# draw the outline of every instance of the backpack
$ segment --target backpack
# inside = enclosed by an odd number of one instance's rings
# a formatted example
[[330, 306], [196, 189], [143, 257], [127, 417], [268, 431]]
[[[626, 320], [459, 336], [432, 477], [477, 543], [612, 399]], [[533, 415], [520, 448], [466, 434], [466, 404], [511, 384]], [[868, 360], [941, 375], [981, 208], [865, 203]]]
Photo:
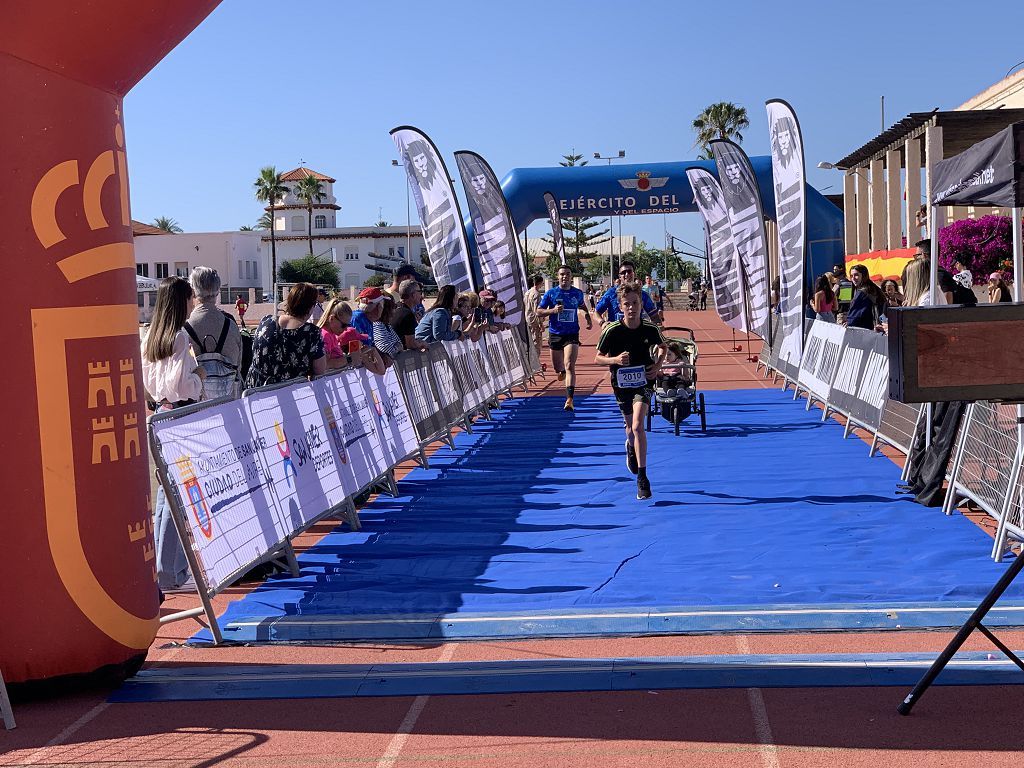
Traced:
[[239, 385], [238, 367], [225, 358], [222, 352], [229, 331], [233, 321], [225, 312], [224, 317], [224, 324], [213, 351], [208, 351], [206, 340], [213, 338], [208, 334], [201, 341], [189, 322], [185, 321], [184, 328], [192, 340], [202, 351], [196, 355], [196, 360], [206, 373], [203, 385], [203, 390], [200, 400], [207, 401], [226, 396], [239, 397]]

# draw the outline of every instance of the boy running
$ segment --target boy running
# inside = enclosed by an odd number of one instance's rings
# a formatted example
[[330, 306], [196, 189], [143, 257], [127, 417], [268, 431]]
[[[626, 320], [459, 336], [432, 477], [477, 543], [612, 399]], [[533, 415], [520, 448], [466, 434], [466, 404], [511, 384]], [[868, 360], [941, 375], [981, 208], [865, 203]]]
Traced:
[[[646, 474], [647, 441], [645, 427], [654, 382], [666, 354], [667, 346], [660, 330], [655, 324], [642, 317], [642, 290], [637, 283], [624, 283], [618, 286], [618, 302], [623, 313], [623, 319], [606, 325], [597, 346], [596, 364], [610, 366], [613, 391], [624, 419], [626, 435], [626, 464], [629, 471], [637, 475], [637, 500], [651, 498], [651, 486]], [[656, 357], [651, 354], [653, 348], [657, 349]]]
[[541, 299], [537, 312], [538, 316], [549, 318], [549, 342], [552, 364], [559, 381], [564, 380], [567, 397], [563, 410], [574, 411], [575, 367], [580, 344], [578, 311], [584, 311], [588, 330], [592, 329], [592, 321], [582, 290], [572, 286], [573, 271], [567, 266], [562, 265], [557, 272], [558, 284], [546, 292]]

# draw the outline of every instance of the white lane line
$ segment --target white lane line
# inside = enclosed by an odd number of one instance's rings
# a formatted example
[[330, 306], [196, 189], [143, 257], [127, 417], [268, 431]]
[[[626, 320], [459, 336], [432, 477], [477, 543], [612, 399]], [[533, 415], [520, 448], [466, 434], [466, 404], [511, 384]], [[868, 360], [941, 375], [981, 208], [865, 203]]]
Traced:
[[[396, 763], [409, 736], [413, 730], [429, 699], [429, 695], [420, 695], [415, 698], [404, 718], [377, 764], [377, 768], [392, 768]], [[440, 663], [451, 662], [458, 644], [457, 642], [446, 645], [438, 661]]]
[[[105, 700], [100, 702], [87, 712], [30, 755], [25, 761], [26, 765], [34, 764], [45, 755], [47, 750], [53, 747], [62, 745], [76, 733], [107, 709], [111, 705]], [[184, 646], [178, 646], [164, 653], [159, 649], [154, 650], [150, 655], [149, 661], [167, 661], [182, 651]]]
[[[748, 688], [747, 693], [756, 733], [760, 746], [760, 754], [763, 768], [779, 768], [778, 750], [773, 740], [768, 714], [762, 693], [759, 688]], [[737, 636], [736, 643], [740, 654], [751, 655], [751, 648], [749, 642], [745, 636]]]
[[59, 733], [42, 747], [33, 752], [25, 761], [24, 765], [32, 765], [45, 756], [50, 748], [63, 744], [68, 739], [103, 712], [110, 704], [106, 701], [103, 700]]

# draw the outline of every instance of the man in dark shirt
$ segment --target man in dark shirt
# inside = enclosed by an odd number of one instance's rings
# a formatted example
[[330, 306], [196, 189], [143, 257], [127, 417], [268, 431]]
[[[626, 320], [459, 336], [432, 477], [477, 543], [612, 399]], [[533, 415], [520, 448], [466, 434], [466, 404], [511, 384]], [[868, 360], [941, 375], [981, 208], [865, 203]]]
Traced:
[[405, 349], [423, 350], [427, 349], [427, 344], [415, 338], [415, 333], [417, 322], [415, 308], [422, 300], [422, 288], [419, 282], [408, 278], [400, 284], [397, 291], [400, 301], [392, 315], [391, 326], [402, 340]]
[[667, 346], [659, 328], [653, 323], [642, 318], [642, 289], [635, 283], [624, 283], [618, 287], [618, 302], [623, 314], [623, 319], [606, 325], [597, 346], [596, 364], [610, 366], [612, 388], [625, 422], [627, 468], [637, 476], [637, 500], [651, 498], [651, 486], [646, 474], [647, 444], [645, 426], [654, 382], [666, 354]]

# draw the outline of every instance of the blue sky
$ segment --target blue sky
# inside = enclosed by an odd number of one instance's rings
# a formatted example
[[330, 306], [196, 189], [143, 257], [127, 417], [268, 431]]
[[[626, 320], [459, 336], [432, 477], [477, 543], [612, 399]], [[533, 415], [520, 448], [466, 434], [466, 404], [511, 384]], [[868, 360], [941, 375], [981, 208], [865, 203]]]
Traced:
[[[720, 3], [558, 0], [393, 2], [227, 0], [125, 98], [133, 217], [148, 222], [163, 214], [177, 219], [186, 231], [221, 231], [255, 223], [262, 211], [251, 190], [260, 167], [271, 163], [283, 172], [304, 163], [338, 179], [339, 226], [368, 225], [382, 215], [393, 224], [405, 224], [405, 184], [388, 131], [397, 124], [415, 124], [434, 138], [454, 176], [454, 150], [478, 150], [501, 177], [512, 167], [553, 165], [572, 148], [588, 157], [625, 150], [629, 163], [694, 159], [692, 120], [708, 103], [729, 100], [747, 108], [752, 122], [742, 144], [750, 155], [769, 153], [764, 100], [785, 97], [797, 111], [804, 134], [809, 182], [828, 193], [841, 192], [840, 174], [813, 168], [821, 160], [837, 160], [873, 137], [880, 128], [879, 97], [884, 94], [887, 124], [911, 112], [956, 106], [993, 83], [1024, 58], [1024, 4], [858, 2]], [[660, 216], [626, 217], [623, 229], [661, 247], [665, 223]], [[698, 214], [667, 216], [668, 230], [692, 242], [700, 242]], [[537, 222], [529, 235], [543, 234]]]

